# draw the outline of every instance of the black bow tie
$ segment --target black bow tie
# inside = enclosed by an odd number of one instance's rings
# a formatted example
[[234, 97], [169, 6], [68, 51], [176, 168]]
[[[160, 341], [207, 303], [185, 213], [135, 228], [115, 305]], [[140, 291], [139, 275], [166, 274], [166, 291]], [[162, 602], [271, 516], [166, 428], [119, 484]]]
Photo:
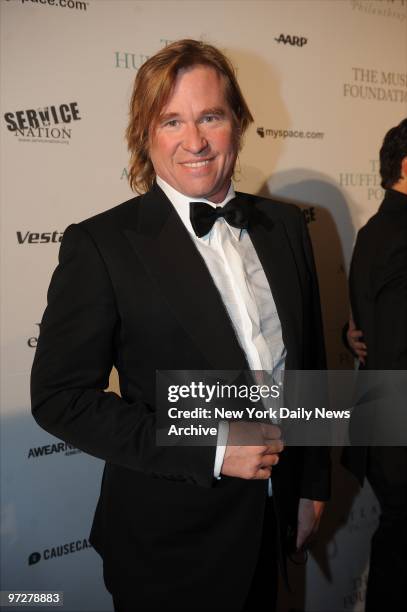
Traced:
[[198, 237], [205, 236], [211, 229], [217, 219], [223, 217], [229, 225], [241, 229], [247, 229], [249, 224], [250, 210], [250, 205], [245, 201], [234, 198], [223, 207], [219, 206], [215, 208], [208, 204], [203, 202], [190, 202], [190, 221], [195, 232]]

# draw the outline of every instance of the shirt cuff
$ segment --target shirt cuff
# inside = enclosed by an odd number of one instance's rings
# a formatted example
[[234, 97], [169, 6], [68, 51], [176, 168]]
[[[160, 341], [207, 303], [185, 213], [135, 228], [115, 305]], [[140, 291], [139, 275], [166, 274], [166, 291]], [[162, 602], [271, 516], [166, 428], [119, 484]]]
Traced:
[[221, 470], [223, 463], [229, 432], [229, 423], [226, 421], [220, 421], [218, 429], [217, 446], [216, 450], [214, 470], [214, 477], [217, 479], [221, 479]]

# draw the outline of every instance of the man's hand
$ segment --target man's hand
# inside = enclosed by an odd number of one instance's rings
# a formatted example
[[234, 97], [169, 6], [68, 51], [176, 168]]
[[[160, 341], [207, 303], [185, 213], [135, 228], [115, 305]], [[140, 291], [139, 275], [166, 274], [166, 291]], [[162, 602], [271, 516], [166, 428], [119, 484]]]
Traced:
[[298, 550], [311, 543], [318, 529], [322, 514], [325, 506], [325, 502], [301, 498], [299, 502], [298, 517], [296, 546]]
[[357, 330], [354, 322], [352, 316], [351, 316], [349, 320], [349, 324], [348, 329], [346, 335], [348, 344], [352, 350], [357, 356], [360, 362], [364, 365], [367, 354], [367, 347], [365, 343], [360, 340], [363, 336], [363, 332], [361, 330]]
[[271, 476], [272, 467], [278, 463], [279, 459], [278, 453], [282, 451], [284, 447], [281, 437], [281, 431], [276, 425], [255, 423], [234, 422], [229, 424], [229, 433], [227, 446], [225, 452], [221, 473], [228, 476], [246, 479], [267, 479]]

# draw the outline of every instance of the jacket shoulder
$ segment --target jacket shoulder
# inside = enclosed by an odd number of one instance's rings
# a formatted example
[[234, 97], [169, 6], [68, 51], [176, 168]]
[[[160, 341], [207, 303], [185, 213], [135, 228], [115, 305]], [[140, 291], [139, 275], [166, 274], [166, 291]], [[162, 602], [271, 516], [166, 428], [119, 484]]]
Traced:
[[242, 192], [236, 192], [236, 196], [241, 197], [251, 202], [255, 206], [262, 209], [270, 211], [273, 214], [280, 216], [294, 217], [301, 214], [300, 208], [294, 204], [278, 200], [274, 198], [268, 198]]
[[386, 244], [389, 246], [396, 244], [407, 244], [407, 215], [395, 214], [385, 214], [379, 210], [368, 220], [366, 224], [359, 229], [357, 237], [357, 242], [373, 242], [376, 244]]
[[78, 223], [79, 226], [91, 233], [101, 231], [108, 228], [110, 230], [124, 226], [134, 225], [137, 221], [138, 213], [144, 196], [136, 196], [122, 203], [102, 212], [85, 219]]
[[283, 202], [273, 198], [268, 198], [240, 192], [235, 193], [240, 197], [242, 197], [248, 201], [260, 211], [273, 220], [281, 220], [287, 223], [294, 222], [298, 222], [298, 220], [302, 218], [302, 213], [299, 207], [291, 203]]

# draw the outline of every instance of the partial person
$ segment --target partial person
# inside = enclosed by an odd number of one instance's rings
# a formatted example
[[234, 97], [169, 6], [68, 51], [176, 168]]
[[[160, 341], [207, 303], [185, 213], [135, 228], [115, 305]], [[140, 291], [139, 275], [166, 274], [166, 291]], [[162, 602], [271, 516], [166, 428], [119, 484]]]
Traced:
[[[45, 430], [106, 462], [90, 542], [103, 558], [104, 578], [117, 612], [172, 610], [183, 612], [274, 610], [277, 590], [277, 556], [284, 557], [288, 534], [297, 532], [295, 545], [300, 549], [316, 530], [329, 492], [330, 469], [327, 449], [284, 448], [274, 425], [259, 446], [235, 446], [229, 441], [214, 447], [158, 447], [155, 442], [156, 396], [156, 370], [265, 370], [276, 374], [284, 369], [324, 369], [325, 357], [317, 279], [304, 217], [296, 207], [234, 191], [232, 178], [244, 133], [253, 120], [229, 60], [217, 48], [192, 39], [174, 42], [147, 60], [137, 73], [131, 101], [127, 136], [131, 157], [129, 174], [131, 187], [143, 195], [68, 228], [63, 235], [58, 266], [52, 278], [32, 372], [32, 408], [35, 419]], [[121, 396], [106, 391], [112, 366], [118, 370]]]
[[[360, 370], [407, 370], [407, 118], [387, 132], [380, 150], [380, 172], [385, 195], [378, 211], [358, 233], [351, 263], [349, 283], [352, 315], [347, 333], [348, 345], [360, 360]], [[404, 609], [407, 598], [407, 447], [389, 446], [373, 446], [369, 447], [347, 447], [343, 455], [343, 464], [363, 483], [366, 476], [380, 504], [380, 513], [379, 525], [371, 541], [370, 567], [366, 597], [366, 612], [387, 610], [398, 611]]]

